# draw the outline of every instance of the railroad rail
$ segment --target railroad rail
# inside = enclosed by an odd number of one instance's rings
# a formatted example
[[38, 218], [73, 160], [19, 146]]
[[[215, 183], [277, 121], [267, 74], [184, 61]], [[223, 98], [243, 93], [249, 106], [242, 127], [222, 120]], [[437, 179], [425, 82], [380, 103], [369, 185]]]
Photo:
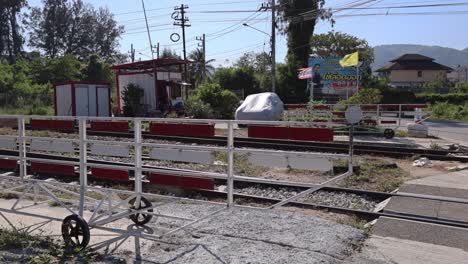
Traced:
[[[345, 214], [351, 214], [370, 221], [378, 218], [382, 216], [399, 219], [411, 220], [421, 222], [451, 226], [464, 228], [468, 228], [468, 222], [459, 221], [447, 219], [431, 218], [414, 214], [399, 214], [347, 208], [335, 206], [331, 206], [318, 203], [302, 202], [293, 201], [289, 203], [290, 206], [308, 209], [314, 209], [327, 210], [333, 212]], [[462, 199], [425, 195], [414, 195], [407, 193], [403, 194], [372, 191], [331, 186], [324, 186], [318, 190], [328, 192], [337, 192], [355, 194], [360, 196], [364, 195], [371, 198], [382, 201], [394, 197], [410, 197], [445, 202], [451, 202], [468, 204], [468, 200]], [[236, 182], [243, 185], [257, 184], [264, 187], [285, 188], [295, 188], [299, 191], [303, 191], [318, 185], [304, 183], [300, 184], [291, 182], [274, 181], [270, 181], [266, 183], [261, 180], [248, 177], [239, 176], [235, 176]], [[274, 204], [282, 201], [281, 199], [240, 193], [233, 193], [234, 199], [245, 199], [251, 202], [262, 204]], [[201, 189], [192, 189], [191, 192], [199, 193], [208, 198], [221, 198], [225, 199], [228, 195], [227, 192]], [[74, 158], [44, 154], [31, 154], [31, 157], [38, 158], [55, 160], [74, 161]], [[192, 171], [165, 167], [149, 166], [143, 167], [165, 170], [168, 174], [180, 172], [185, 172], [189, 173]], [[90, 164], [103, 164], [120, 166], [129, 164], [117, 162], [94, 160], [89, 160]], [[119, 182], [106, 181], [110, 184]], [[3, 151], [2, 155], [7, 154]], [[55, 178], [61, 178], [56, 176]]]
[[[350, 145], [346, 142], [318, 142], [291, 140], [263, 139], [257, 138], [236, 137], [234, 146], [241, 148], [258, 148], [291, 151], [303, 151], [333, 153], [347, 153]], [[373, 145], [367, 145], [360, 143], [354, 144], [354, 153], [360, 155], [377, 155], [386, 157], [401, 158], [407, 158], [417, 156], [423, 156], [433, 160], [468, 162], [468, 157], [464, 156], [456, 156], [456, 155], [465, 153], [457, 151], [437, 150], [394, 146], [394, 144], [387, 144], [392, 146], [371, 144]], [[227, 137], [222, 136], [206, 137], [174, 136], [160, 135], [156, 135], [148, 133], [143, 133], [143, 138], [150, 139], [172, 141], [187, 143], [194, 143], [204, 145], [226, 146], [227, 142]], [[89, 135], [108, 137], [124, 137], [128, 138], [132, 137], [132, 133], [105, 132], [93, 131]]]
[[[6, 117], [16, 119], [18, 123], [17, 135], [0, 135], [0, 165], [5, 164], [14, 169], [0, 175], [0, 180], [11, 185], [0, 192], [12, 192], [19, 195], [11, 208], [0, 208], [0, 212], [28, 215], [56, 221], [62, 221], [62, 237], [67, 245], [83, 248], [89, 244], [90, 238], [89, 230], [93, 228], [106, 230], [125, 234], [129, 231], [108, 227], [109, 223], [128, 217], [135, 225], [145, 225], [155, 216], [186, 221], [183, 225], [177, 227], [158, 236], [158, 239], [187, 228], [224, 210], [232, 210], [238, 207], [251, 208], [234, 202], [236, 198], [263, 199], [233, 192], [235, 183], [251, 183], [281, 186], [294, 186], [300, 191], [281, 200], [262, 200], [269, 203], [267, 208], [254, 207], [258, 210], [265, 210], [277, 208], [287, 204], [299, 203], [298, 200], [320, 190], [333, 191], [332, 184], [353, 174], [353, 138], [351, 133], [347, 154], [339, 153], [335, 148], [332, 153], [316, 152], [318, 146], [305, 146], [284, 144], [281, 151], [274, 144], [280, 145], [279, 141], [254, 143], [249, 140], [234, 137], [234, 125], [239, 124], [273, 126], [271, 125], [287, 126], [297, 123], [283, 122], [215, 120], [196, 120], [133, 118], [108, 118], [13, 116]], [[152, 122], [181, 123], [194, 125], [205, 122], [214, 124], [219, 123], [227, 126], [228, 136], [221, 139], [208, 138], [211, 140], [219, 140], [217, 144], [196, 145], [192, 144], [173, 144], [148, 141], [153, 135], [143, 134], [142, 128], [147, 125], [151, 126]], [[329, 172], [333, 167], [333, 161], [338, 160], [346, 162], [347, 171], [341, 174], [335, 175], [318, 184], [283, 182], [262, 178], [234, 175], [234, 168], [236, 162], [235, 155], [245, 155], [250, 163], [257, 165]], [[173, 179], [190, 179], [226, 182], [225, 202], [162, 195], [149, 192], [143, 188], [143, 184], [157, 184], [166, 176]], [[40, 136], [32, 136], [26, 133], [25, 120], [37, 118], [70, 121], [72, 132], [74, 123], [78, 122], [79, 128], [77, 137], [51, 137], [46, 132]], [[109, 137], [89, 139], [87, 122], [94, 120], [123, 121], [133, 126], [133, 133], [121, 134], [129, 139], [120, 141]], [[220, 209], [196, 218], [181, 218], [172, 214], [170, 210], [166, 215], [160, 211], [162, 207], [179, 201], [223, 205]], [[146, 165], [142, 162], [147, 159], [175, 162], [215, 165], [217, 154], [224, 154], [226, 159], [220, 172], [180, 169]], [[34, 215], [28, 212], [28, 208], [47, 201], [54, 201], [72, 214], [61, 219], [40, 214]], [[58, 174], [62, 172], [79, 180], [79, 184], [47, 181], [34, 175], [43, 173]], [[98, 179], [119, 182], [131, 182], [132, 190], [124, 190], [99, 186], [88, 180], [90, 176]], [[447, 224], [468, 227], [466, 223], [448, 222], [444, 219], [432, 220]], [[76, 198], [71, 200], [71, 205], [57, 194], [66, 193]], [[46, 128], [53, 131], [58, 123], [46, 122]], [[425, 199], [452, 200], [444, 197], [425, 197]], [[106, 178], [96, 173], [96, 169], [106, 172]], [[357, 195], [366, 191], [354, 190]], [[345, 208], [334, 208], [343, 212]], [[464, 199], [456, 202], [467, 203]], [[215, 191], [211, 189], [211, 195], [215, 195]], [[326, 145], [323, 150], [332, 148]], [[110, 156], [114, 160], [105, 160]], [[398, 215], [398, 217], [415, 217]], [[117, 173], [120, 177], [112, 177]]]

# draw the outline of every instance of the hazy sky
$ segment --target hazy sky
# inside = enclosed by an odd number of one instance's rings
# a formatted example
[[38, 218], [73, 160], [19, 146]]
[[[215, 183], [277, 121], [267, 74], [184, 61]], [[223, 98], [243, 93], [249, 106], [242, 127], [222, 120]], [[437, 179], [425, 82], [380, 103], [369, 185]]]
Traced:
[[[242, 54], [249, 51], [269, 51], [269, 36], [241, 25], [246, 17], [252, 19], [247, 23], [266, 32], [271, 32], [270, 12], [256, 13], [252, 12], [226, 13], [202, 13], [206, 11], [229, 10], [257, 10], [263, 1], [253, 0], [145, 0], [153, 44], [167, 45], [181, 54], [182, 50], [182, 42], [174, 43], [168, 38], [173, 32], [181, 33], [181, 28], [172, 25], [173, 21], [171, 17], [174, 6], [184, 3], [189, 6], [187, 15], [192, 26], [186, 29], [188, 51], [196, 48], [197, 42], [194, 37], [206, 33], [207, 59], [216, 59], [215, 65], [224, 64], [234, 61]], [[322, 33], [332, 30], [345, 32], [367, 40], [371, 46], [386, 44], [414, 44], [435, 45], [460, 49], [468, 48], [468, 34], [466, 34], [468, 22], [468, 5], [464, 6], [426, 8], [345, 10], [336, 13], [336, 23], [333, 29], [329, 22], [323, 21], [318, 24], [315, 33]], [[116, 20], [125, 27], [126, 32], [120, 41], [122, 51], [127, 53], [132, 42], [137, 52], [137, 58], [150, 59], [150, 51], [142, 9], [141, 0], [84, 0], [95, 6], [107, 6], [115, 15]], [[327, 0], [327, 6], [334, 8], [346, 6], [354, 2], [370, 2], [359, 7], [372, 7], [451, 3], [468, 3], [460, 0], [441, 0], [437, 1], [429, 0], [377, 0], [373, 1], [339, 0]], [[392, 13], [423, 12], [447, 12], [453, 14], [423, 15], [413, 15], [363, 16], [359, 14], [382, 13]], [[283, 61], [286, 51], [286, 37], [278, 34], [277, 39], [277, 62]], [[41, 0], [29, 0], [29, 4], [33, 6], [40, 5]], [[354, 15], [351, 17], [339, 17], [343, 15]], [[462, 13], [454, 15], [453, 11]]]

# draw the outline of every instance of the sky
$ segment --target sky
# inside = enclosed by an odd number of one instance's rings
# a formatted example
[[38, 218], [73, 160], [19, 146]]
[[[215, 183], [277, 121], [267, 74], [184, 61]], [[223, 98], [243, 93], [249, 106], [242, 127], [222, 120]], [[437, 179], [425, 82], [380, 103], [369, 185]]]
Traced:
[[[367, 40], [371, 46], [386, 44], [414, 44], [433, 45], [461, 49], [468, 48], [468, 34], [464, 33], [468, 24], [468, 1], [456, 0], [359, 0], [326, 0], [326, 7], [335, 9], [334, 15], [336, 22], [333, 27], [328, 21], [320, 21], [316, 27], [314, 34], [327, 32], [331, 30], [344, 32]], [[187, 16], [190, 21], [191, 27], [186, 28], [187, 52], [196, 48], [198, 44], [196, 37], [206, 33], [206, 59], [215, 59], [214, 65], [229, 65], [246, 52], [270, 51], [269, 36], [271, 32], [271, 12], [254, 12], [266, 1], [256, 0], [145, 0], [149, 26], [153, 45], [160, 44], [161, 49], [165, 47], [175, 50], [178, 54], [182, 54], [182, 41], [172, 42], [169, 37], [173, 33], [181, 33], [181, 28], [172, 25], [173, 21], [171, 15], [174, 11], [174, 7], [183, 4], [188, 5]], [[118, 23], [125, 26], [125, 31], [120, 42], [120, 48], [122, 52], [127, 53], [132, 43], [136, 51], [136, 58], [151, 59], [148, 37], [146, 30], [141, 0], [83, 0], [97, 7], [102, 6], [107, 7], [113, 12]], [[410, 5], [460, 3], [467, 6], [454, 6], [395, 9], [350, 9], [336, 11], [339, 7], [348, 7], [353, 3], [366, 3], [358, 6], [367, 8], [405, 6]], [[277, 33], [277, 62], [283, 62], [286, 54], [286, 36]], [[209, 13], [206, 11], [232, 11], [235, 10], [245, 10], [253, 12], [222, 13]], [[407, 13], [426, 12], [424, 15], [391, 15], [397, 13]], [[41, 4], [41, 0], [28, 0], [30, 6], [37, 6]], [[245, 19], [249, 19], [247, 23], [261, 31], [243, 26]], [[390, 15], [369, 16], [361, 15], [375, 13], [386, 14]], [[429, 15], [427, 12], [446, 12], [442, 14]]]

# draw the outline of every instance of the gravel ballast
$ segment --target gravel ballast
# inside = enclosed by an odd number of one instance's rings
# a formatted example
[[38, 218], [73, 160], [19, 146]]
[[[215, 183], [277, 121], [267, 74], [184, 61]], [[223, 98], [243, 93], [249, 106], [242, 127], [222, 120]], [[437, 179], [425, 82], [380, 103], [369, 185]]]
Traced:
[[[300, 198], [297, 201], [329, 206], [365, 210], [371, 210], [377, 205], [378, 201], [364, 195], [360, 195], [342, 192], [336, 192], [318, 191]], [[235, 192], [243, 194], [266, 197], [267, 198], [286, 199], [295, 195], [302, 191], [294, 188], [277, 188], [257, 186], [251, 186], [249, 187], [235, 189]]]

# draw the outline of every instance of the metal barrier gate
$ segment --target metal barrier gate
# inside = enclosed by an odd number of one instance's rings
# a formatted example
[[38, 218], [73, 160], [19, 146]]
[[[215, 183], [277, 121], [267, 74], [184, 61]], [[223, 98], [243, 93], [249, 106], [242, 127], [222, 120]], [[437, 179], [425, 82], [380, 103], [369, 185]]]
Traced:
[[[416, 122], [423, 120], [429, 113], [421, 111], [429, 106], [425, 104], [362, 104], [354, 106], [359, 106], [363, 112], [363, 119], [361, 122], [364, 124], [399, 127], [405, 125], [403, 122], [405, 116], [409, 117]], [[311, 105], [303, 104], [288, 104], [286, 108], [284, 119], [290, 121], [297, 120], [323, 123], [324, 124], [338, 123], [345, 124], [346, 122], [344, 118], [345, 108], [352, 105], [326, 104]]]
[[[2, 168], [5, 172], [0, 177], [7, 187], [0, 190], [1, 193], [13, 193], [18, 195], [11, 208], [0, 208], [0, 214], [6, 219], [2, 213], [11, 213], [37, 217], [62, 222], [62, 235], [66, 245], [84, 248], [90, 243], [90, 229], [95, 228], [123, 234], [128, 231], [105, 226], [117, 220], [128, 218], [137, 225], [146, 225], [154, 216], [186, 221], [186, 223], [162, 234], [160, 238], [187, 228], [224, 210], [245, 206], [235, 204], [233, 193], [235, 180], [263, 183], [281, 183], [280, 181], [248, 176], [234, 175], [235, 155], [245, 155], [252, 164], [283, 166], [327, 171], [333, 166], [332, 160], [346, 160], [348, 171], [333, 177], [319, 184], [301, 184], [308, 189], [271, 206], [273, 208], [286, 204], [352, 174], [352, 138], [349, 154], [330, 154], [306, 152], [282, 151], [268, 149], [234, 148], [236, 126], [240, 124], [249, 125], [303, 125], [305, 123], [215, 120], [161, 119], [139, 118], [89, 118], [32, 116], [0, 116], [2, 120], [9, 120], [17, 125], [0, 135], [0, 164], [11, 164]], [[170, 196], [152, 193], [144, 190], [143, 185], [159, 175], [225, 180], [227, 184], [227, 199], [225, 203]], [[153, 122], [159, 122], [190, 125], [205, 123], [223, 126], [227, 129], [227, 146], [184, 145], [150, 141], [143, 136]], [[133, 172], [134, 190], [123, 190], [92, 185], [87, 181], [91, 170], [100, 169], [112, 172], [121, 170]], [[153, 209], [181, 201], [225, 205], [220, 209], [195, 219], [183, 218], [172, 215], [155, 212]], [[170, 167], [145, 165], [146, 160], [171, 160], [177, 162], [185, 162], [214, 164], [220, 154], [227, 156], [225, 164], [219, 165], [225, 168], [225, 173], [175, 169]], [[133, 138], [94, 137], [88, 134], [88, 125], [93, 122], [103, 122], [111, 127], [113, 122], [127, 122], [133, 129]], [[27, 212], [29, 208], [48, 202], [53, 202], [67, 210], [71, 214], [61, 218]], [[44, 171], [50, 173], [60, 169], [74, 179], [79, 176], [79, 183], [72, 183], [45, 180], [28, 172], [28, 168], [32, 171]], [[39, 132], [27, 130], [26, 122], [30, 124], [35, 120], [44, 120], [48, 132]], [[64, 124], [72, 124], [71, 128], [79, 133], [62, 133], [53, 130], [65, 130]], [[108, 157], [118, 157], [111, 161]]]

